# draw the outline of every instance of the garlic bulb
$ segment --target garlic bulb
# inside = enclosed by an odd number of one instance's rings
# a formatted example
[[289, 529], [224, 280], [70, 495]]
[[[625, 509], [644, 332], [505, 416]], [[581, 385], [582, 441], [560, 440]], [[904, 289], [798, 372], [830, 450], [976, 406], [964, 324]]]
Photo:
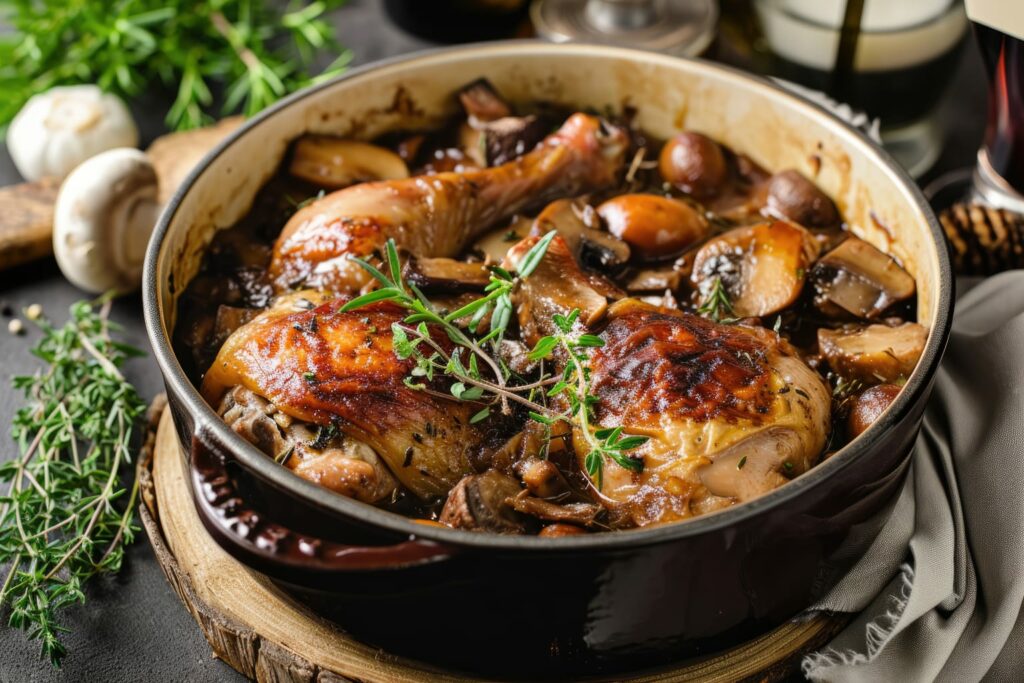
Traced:
[[120, 147], [135, 147], [138, 143], [138, 131], [125, 104], [118, 98], [93, 85], [59, 86], [32, 97], [12, 121], [7, 133], [7, 144], [15, 166], [26, 180], [34, 181], [46, 176], [64, 178], [77, 166], [89, 158], [107, 150]]

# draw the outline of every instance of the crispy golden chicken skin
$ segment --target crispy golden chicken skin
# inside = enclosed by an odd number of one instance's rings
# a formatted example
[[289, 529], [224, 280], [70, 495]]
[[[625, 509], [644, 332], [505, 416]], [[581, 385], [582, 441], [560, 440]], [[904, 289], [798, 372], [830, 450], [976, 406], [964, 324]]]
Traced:
[[[226, 393], [240, 385], [272, 403], [276, 410], [311, 425], [330, 426], [372, 448], [402, 484], [421, 498], [444, 495], [465, 475], [474, 472], [472, 464], [483, 448], [493, 428], [470, 425], [468, 420], [480, 407], [473, 403], [449, 400], [407, 387], [403, 382], [414, 365], [412, 360], [401, 360], [393, 353], [391, 325], [406, 316], [404, 310], [383, 301], [348, 313], [339, 310], [348, 299], [342, 298], [299, 312], [288, 300], [250, 321], [229, 337], [203, 380], [202, 393], [210, 405], [219, 405]], [[307, 469], [298, 473], [316, 481], [328, 474]], [[442, 333], [434, 341], [443, 347], [452, 345]]]
[[[601, 496], [608, 506], [625, 507], [639, 526], [682, 519], [751, 499], [810, 469], [824, 446], [830, 423], [830, 392], [821, 380], [776, 333], [762, 328], [718, 324], [695, 315], [651, 306], [633, 298], [612, 304], [600, 335], [606, 344], [591, 356], [591, 389], [600, 400], [595, 413], [601, 427], [622, 426], [627, 433], [648, 435], [650, 440], [630, 454], [643, 459], [644, 471], [635, 474], [611, 461], [605, 463]], [[588, 449], [580, 438], [575, 439], [581, 465]]]

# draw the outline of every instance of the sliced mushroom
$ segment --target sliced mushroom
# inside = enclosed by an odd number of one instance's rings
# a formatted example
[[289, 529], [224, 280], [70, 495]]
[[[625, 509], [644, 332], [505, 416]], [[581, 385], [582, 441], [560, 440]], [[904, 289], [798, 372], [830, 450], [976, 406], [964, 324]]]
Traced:
[[892, 384], [881, 384], [867, 389], [858, 396], [854, 401], [847, 420], [847, 428], [848, 434], [851, 439], [861, 434], [877, 420], [889, 405], [893, 402], [900, 391], [902, 387]]
[[728, 294], [734, 314], [739, 317], [757, 317], [772, 314], [792, 304], [801, 293], [807, 270], [817, 254], [818, 246], [812, 235], [802, 227], [785, 221], [773, 221], [734, 229], [707, 242], [698, 252], [695, 259], [691, 278], [706, 298], [719, 277]]
[[700, 199], [705, 199], [717, 195], [728, 179], [728, 168], [723, 150], [715, 141], [699, 133], [685, 132], [679, 134], [665, 144], [659, 156], [659, 170], [663, 179], [679, 189]]
[[458, 94], [459, 100], [467, 116], [480, 122], [492, 121], [510, 116], [512, 112], [510, 107], [497, 92], [491, 83], [486, 78], [481, 78], [465, 86]]
[[819, 349], [828, 361], [833, 371], [848, 379], [861, 381], [865, 384], [894, 383], [904, 380], [911, 374], [924, 348], [928, 335], [927, 329], [919, 324], [909, 322], [894, 326], [875, 324], [854, 331], [818, 329]]
[[528, 493], [539, 498], [548, 499], [569, 494], [570, 490], [568, 483], [557, 466], [549, 460], [543, 460], [535, 457], [531, 457], [520, 462], [516, 467], [517, 472], [525, 485]]
[[806, 227], [828, 227], [839, 223], [839, 213], [833, 201], [813, 183], [795, 170], [790, 169], [774, 174], [768, 183], [766, 213], [774, 217], [788, 219]]
[[638, 257], [651, 261], [675, 257], [686, 248], [702, 239], [706, 234], [708, 226], [706, 219], [689, 205], [677, 200], [650, 194], [625, 194], [609, 199], [597, 207], [597, 212], [605, 222], [610, 233], [626, 242]]
[[[554, 332], [552, 319], [555, 314], [567, 315], [574, 309], [580, 309], [579, 321], [584, 325], [591, 326], [603, 316], [608, 306], [608, 295], [614, 293], [615, 287], [597, 275], [590, 275], [581, 271], [566, 242], [561, 236], [556, 236], [549, 245], [545, 254], [529, 277], [525, 279], [514, 297], [524, 341], [532, 345], [542, 336]], [[506, 266], [515, 269], [529, 250], [541, 238], [531, 237], [522, 241], [509, 251]]]
[[563, 523], [569, 523], [581, 526], [588, 526], [593, 525], [602, 508], [598, 504], [579, 502], [561, 504], [533, 496], [527, 491], [521, 491], [507, 502], [518, 512], [547, 521]]
[[495, 470], [489, 470], [482, 474], [465, 476], [451, 491], [439, 518], [440, 522], [454, 528], [467, 530], [509, 534], [523, 533], [525, 529], [521, 519], [508, 501], [516, 496], [521, 489], [515, 480]]
[[785, 483], [792, 477], [804, 473], [814, 463], [801, 454], [807, 451], [802, 445], [800, 435], [792, 429], [767, 429], [744, 439], [717, 454], [712, 462], [700, 469], [699, 474], [701, 481], [713, 495], [744, 502], [775, 489]]
[[816, 290], [815, 305], [826, 314], [832, 314], [845, 312], [862, 318], [874, 318], [894, 304], [912, 296], [915, 291], [915, 280], [891, 257], [866, 242], [855, 237], [850, 237], [819, 259], [809, 274]]
[[504, 260], [507, 253], [510, 248], [529, 234], [534, 220], [526, 217], [517, 217], [511, 224], [505, 227], [488, 232], [473, 245], [471, 251], [481, 255], [487, 263], [499, 264]]
[[460, 261], [444, 257], [433, 258], [410, 255], [403, 268], [403, 275], [406, 280], [426, 292], [455, 293], [469, 291], [482, 291], [490, 279], [490, 270], [482, 263]]
[[682, 280], [682, 273], [672, 268], [661, 268], [659, 269], [646, 269], [637, 271], [626, 284], [626, 291], [631, 292], [661, 292], [678, 289]]
[[535, 220], [530, 235], [541, 236], [555, 229], [565, 241], [573, 255], [584, 262], [592, 258], [606, 268], [625, 264], [630, 258], [630, 247], [626, 242], [587, 223], [584, 219], [587, 215], [587, 206], [568, 199], [561, 199], [548, 204]]
[[377, 145], [322, 135], [305, 135], [296, 142], [289, 170], [291, 175], [328, 189], [339, 189], [364, 181], [399, 179], [408, 178], [409, 172], [405, 162], [398, 154]]
[[480, 129], [483, 141], [479, 143], [483, 151], [486, 165], [495, 166], [506, 163], [530, 151], [543, 139], [550, 129], [547, 121], [533, 115], [522, 117], [506, 117], [483, 124]]

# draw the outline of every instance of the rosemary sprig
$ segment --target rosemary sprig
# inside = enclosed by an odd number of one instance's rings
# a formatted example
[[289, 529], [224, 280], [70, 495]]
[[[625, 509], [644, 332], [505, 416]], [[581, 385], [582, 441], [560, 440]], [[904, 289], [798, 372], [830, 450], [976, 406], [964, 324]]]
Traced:
[[[631, 457], [627, 452], [648, 442], [648, 437], [636, 435], [623, 436], [621, 426], [610, 428], [597, 428], [593, 423], [594, 418], [593, 411], [600, 400], [590, 390], [589, 349], [602, 347], [605, 343], [599, 336], [587, 334], [575, 334], [573, 328], [579, 316], [579, 309], [574, 309], [569, 316], [554, 315], [553, 319], [559, 333], [539, 339], [528, 356], [532, 360], [550, 359], [560, 349], [566, 361], [560, 380], [546, 392], [550, 397], [563, 396], [568, 404], [568, 421], [576, 424], [590, 449], [584, 460], [585, 470], [595, 482], [598, 490], [603, 489], [603, 471], [605, 459], [610, 459], [629, 471], [638, 472], [643, 470], [644, 460]], [[549, 426], [553, 423], [552, 419], [542, 414], [533, 413], [530, 418]]]
[[[240, 111], [252, 115], [294, 89], [343, 72], [352, 55], [338, 45], [331, 26], [324, 20], [325, 13], [341, 5], [344, 0], [320, 0], [306, 4], [294, 2], [282, 10], [279, 3], [262, 0], [219, 0], [210, 3], [185, 0], [38, 0], [0, 2], [0, 14], [14, 31], [0, 38], [0, 127], [5, 126], [32, 95], [58, 85], [92, 83], [129, 99], [161, 85], [176, 95], [166, 117], [168, 126], [179, 129], [199, 126], [212, 119], [215, 92], [224, 91], [222, 113]], [[334, 54], [337, 58], [316, 77], [309, 69], [318, 54]]]
[[729, 295], [720, 276], [715, 276], [706, 292], [702, 292], [703, 296], [701, 304], [697, 309], [697, 313], [716, 322], [730, 324], [737, 321]]
[[42, 642], [42, 654], [57, 666], [66, 652], [59, 635], [67, 629], [59, 624], [58, 613], [63, 608], [86, 599], [81, 586], [94, 575], [118, 572], [125, 548], [136, 532], [133, 519], [137, 487], [126, 490], [119, 481], [129, 459], [133, 429], [146, 406], [118, 369], [126, 359], [142, 352], [111, 339], [109, 331], [118, 329], [108, 321], [109, 297], [94, 303], [80, 302], [71, 307], [71, 320], [59, 329], [42, 320], [37, 321], [44, 335], [32, 352], [47, 364], [46, 369], [30, 376], [14, 377], [14, 386], [23, 391], [29, 403], [15, 414], [12, 435], [19, 444], [21, 455], [0, 465], [0, 481], [11, 484], [6, 495], [0, 497], [0, 566], [6, 567], [0, 587], [0, 604], [10, 608], [9, 623]]

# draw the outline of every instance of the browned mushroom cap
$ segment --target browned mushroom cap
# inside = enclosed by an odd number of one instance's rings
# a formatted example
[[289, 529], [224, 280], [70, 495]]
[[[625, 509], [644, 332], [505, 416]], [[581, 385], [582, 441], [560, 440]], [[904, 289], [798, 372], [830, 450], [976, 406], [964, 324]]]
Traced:
[[556, 465], [548, 460], [544, 460], [534, 457], [530, 457], [516, 465], [516, 469], [529, 493], [539, 498], [552, 498], [570, 493], [570, 488], [567, 482]]
[[773, 174], [768, 186], [766, 213], [774, 217], [788, 219], [807, 227], [825, 227], [835, 225], [839, 222], [839, 213], [831, 199], [826, 195], [813, 183], [795, 170], [790, 169]]
[[927, 329], [919, 324], [909, 322], [893, 327], [877, 324], [858, 329], [854, 331], [818, 329], [819, 349], [828, 361], [833, 371], [848, 379], [861, 381], [865, 384], [894, 383], [904, 380], [911, 374], [924, 348], [928, 334]]
[[385, 148], [367, 143], [320, 135], [307, 135], [297, 140], [289, 169], [289, 174], [328, 189], [340, 189], [363, 181], [399, 179], [410, 176], [405, 161], [397, 154]]
[[882, 384], [867, 389], [858, 396], [854, 401], [848, 417], [847, 424], [848, 435], [851, 439], [866, 431], [868, 427], [875, 422], [901, 391], [901, 387], [891, 384]]
[[645, 260], [658, 260], [675, 257], [686, 248], [702, 239], [707, 231], [707, 220], [689, 205], [677, 200], [650, 194], [625, 194], [609, 199], [597, 207], [597, 212], [605, 222], [610, 233], [628, 243], [635, 254]]
[[554, 523], [542, 528], [537, 536], [554, 538], [579, 535], [587, 533], [584, 529], [570, 524]]
[[510, 116], [512, 112], [510, 107], [498, 93], [491, 83], [484, 77], [468, 84], [458, 92], [458, 98], [467, 116], [481, 122], [491, 121]]
[[894, 259], [866, 242], [855, 237], [850, 237], [820, 259], [812, 270], [810, 276], [816, 290], [815, 305], [826, 314], [836, 313], [835, 307], [853, 315], [864, 318], [874, 318], [895, 303], [905, 300], [915, 293], [915, 281]]
[[424, 291], [451, 293], [470, 291], [482, 291], [490, 281], [490, 271], [484, 264], [467, 262], [441, 257], [433, 258], [410, 255], [403, 266], [403, 275], [406, 280]]
[[478, 475], [467, 475], [451, 491], [439, 518], [440, 522], [452, 528], [508, 534], [524, 533], [525, 528], [520, 518], [508, 501], [516, 496], [521, 489], [518, 483], [510, 477], [492, 469]]
[[701, 199], [712, 197], [719, 193], [728, 178], [728, 169], [722, 148], [713, 140], [701, 134], [693, 132], [684, 132], [676, 136], [666, 143], [661, 152], [659, 159], [659, 170], [663, 179], [683, 191]]
[[568, 199], [561, 199], [548, 204], [535, 220], [530, 235], [541, 236], [554, 229], [559, 233], [575, 258], [594, 257], [604, 266], [615, 266], [625, 264], [630, 258], [630, 248], [627, 243], [610, 234], [589, 225], [583, 218], [587, 213], [588, 207]]
[[626, 291], [631, 292], [655, 292], [662, 293], [666, 290], [676, 291], [682, 283], [683, 274], [671, 266], [657, 269], [645, 269], [637, 271], [626, 284]]
[[729, 296], [734, 314], [739, 317], [756, 317], [772, 314], [792, 304], [800, 294], [806, 277], [806, 271], [817, 255], [818, 246], [810, 233], [800, 226], [784, 221], [774, 221], [733, 229], [707, 242], [698, 252], [695, 258], [691, 279], [706, 297], [719, 277]]

